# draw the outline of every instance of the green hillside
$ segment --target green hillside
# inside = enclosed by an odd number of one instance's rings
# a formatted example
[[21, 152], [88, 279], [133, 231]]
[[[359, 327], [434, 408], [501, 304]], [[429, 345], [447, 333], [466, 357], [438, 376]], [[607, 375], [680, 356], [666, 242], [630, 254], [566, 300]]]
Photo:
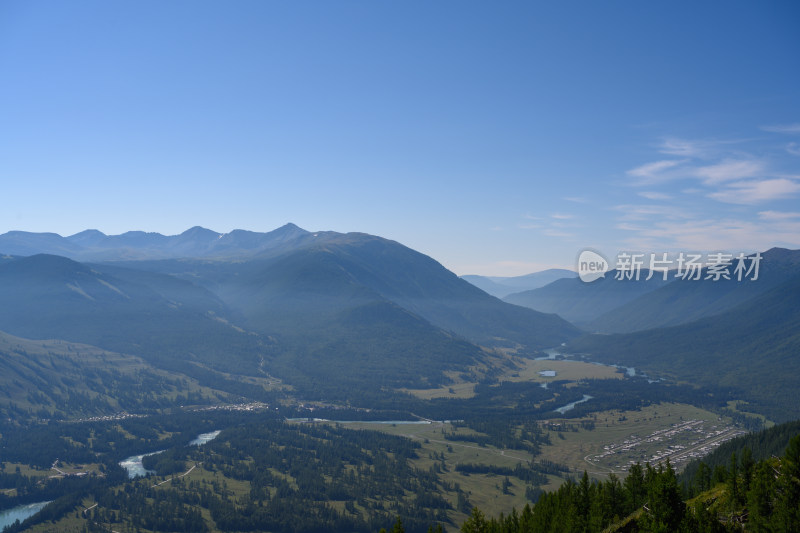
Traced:
[[210, 386], [209, 371], [234, 373], [261, 376], [261, 364], [275, 349], [270, 341], [236, 327], [225, 318], [225, 307], [218, 299], [200, 287], [175, 279], [144, 282], [142, 275], [136, 274], [126, 280], [126, 271], [119, 269], [112, 275], [101, 273], [87, 266], [59, 256], [38, 255], [4, 262], [0, 266], [0, 299], [4, 304], [0, 309], [0, 330], [22, 337], [34, 339], [57, 339], [93, 345], [107, 350], [139, 356], [155, 366], [202, 379]]
[[48, 340], [34, 341], [0, 333], [0, 417], [13, 419], [18, 423], [36, 418], [45, 419], [70, 419], [117, 414], [123, 411], [139, 413], [180, 405], [214, 403], [227, 399], [227, 395], [199, 385], [194, 379], [156, 369], [140, 358], [111, 352], [87, 345]]
[[230, 307], [243, 313], [253, 328], [277, 333], [286, 322], [294, 322], [295, 314], [310, 319], [366, 303], [381, 300], [390, 301], [420, 316], [435, 326], [481, 344], [520, 344], [532, 350], [553, 346], [577, 335], [578, 330], [560, 318], [507, 304], [485, 293], [457, 276], [432, 259], [393, 241], [363, 234], [346, 234], [322, 233], [305, 245], [277, 248], [249, 261], [235, 263], [178, 261], [146, 264], [140, 268], [154, 268], [198, 280], [228, 303]]
[[755, 298], [723, 314], [675, 327], [649, 330], [630, 334], [588, 335], [570, 342], [567, 347], [571, 352], [588, 354], [591, 359], [630, 366], [707, 387], [730, 387], [738, 397], [748, 402], [744, 410], [760, 413], [775, 421], [784, 421], [800, 417], [800, 406], [790, 392], [800, 389], [800, 275]]

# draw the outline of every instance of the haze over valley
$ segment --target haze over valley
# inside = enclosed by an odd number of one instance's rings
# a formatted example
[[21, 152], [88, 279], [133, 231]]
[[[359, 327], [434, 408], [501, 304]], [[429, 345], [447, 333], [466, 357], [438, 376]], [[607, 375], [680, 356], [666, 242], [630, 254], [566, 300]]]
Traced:
[[484, 2], [340, 2], [3, 0], [0, 11], [0, 533], [491, 533], [800, 532], [800, 136], [800, 6], [795, 2]]
[[[468, 521], [472, 506], [508, 511], [535, 502], [542, 493], [587, 470], [601, 480], [625, 475], [632, 465], [669, 460], [678, 469], [747, 432], [800, 418], [792, 392], [800, 386], [798, 360], [800, 251], [773, 249], [762, 252], [758, 281], [660, 279], [652, 282], [620, 280], [614, 271], [598, 282], [585, 283], [566, 270], [492, 281], [509, 288], [551, 279], [546, 285], [498, 298], [478, 288], [487, 279], [456, 275], [431, 258], [394, 241], [362, 233], [313, 232], [288, 224], [264, 233], [236, 230], [224, 235], [198, 226], [173, 236], [135, 231], [111, 236], [88, 230], [69, 237], [16, 231], [0, 235], [0, 247], [11, 252], [0, 257], [0, 352], [4, 369], [1, 407], [5, 472], [13, 464], [62, 480], [4, 491], [8, 505], [52, 495], [64, 510], [86, 504], [78, 520], [55, 514], [59, 528], [79, 528], [113, 519], [154, 532], [169, 527], [302, 529], [320, 526], [368, 531], [393, 520], [387, 501], [411, 528]], [[102, 491], [139, 481], [110, 473], [127, 464], [138, 465], [126, 475], [209, 482], [219, 476], [205, 448], [250, 446], [237, 435], [237, 427], [259, 428], [269, 440], [288, 430], [308, 453], [315, 453], [328, 430], [345, 443], [358, 436], [349, 429], [366, 428], [402, 438], [408, 450], [389, 476], [417, 492], [416, 500], [388, 494], [364, 501], [334, 482], [313, 498], [311, 523], [301, 528], [287, 504], [292, 501], [308, 509], [306, 488], [279, 497], [267, 487], [281, 479], [296, 479], [293, 469], [272, 480], [252, 503], [262, 511], [243, 519], [237, 501], [220, 495], [209, 521], [194, 512], [188, 501], [159, 520], [146, 519], [129, 504], [103, 503]], [[355, 513], [330, 514], [330, 490], [357, 504]], [[358, 464], [387, 446], [376, 433], [367, 458], [340, 459]], [[223, 478], [257, 490], [248, 475], [228, 473]], [[483, 485], [500, 472], [506, 480], [494, 490]], [[200, 434], [214, 435], [193, 448], [181, 448]], [[355, 482], [369, 484], [375, 469]], [[604, 450], [625, 450], [625, 460]], [[71, 487], [80, 478], [86, 488]]]

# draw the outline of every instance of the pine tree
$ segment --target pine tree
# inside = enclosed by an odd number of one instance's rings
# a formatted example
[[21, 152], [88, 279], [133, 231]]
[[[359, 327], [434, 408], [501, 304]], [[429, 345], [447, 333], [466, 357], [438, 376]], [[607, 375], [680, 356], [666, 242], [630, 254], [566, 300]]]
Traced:
[[774, 513], [772, 522], [775, 532], [800, 532], [800, 434], [791, 439], [784, 455], [781, 461], [780, 474], [777, 481], [778, 497], [775, 503]]
[[677, 532], [685, 515], [685, 507], [673, 468], [667, 458], [666, 467], [660, 465], [657, 471], [647, 465], [646, 483], [647, 487], [647, 501], [646, 511], [643, 520], [647, 530], [656, 533], [672, 533]]
[[462, 533], [488, 533], [489, 529], [489, 525], [485, 518], [483, 513], [476, 507], [473, 507], [470, 517], [465, 521], [461, 528]]
[[636, 463], [630, 467], [628, 474], [624, 481], [623, 485], [626, 493], [627, 505], [626, 513], [632, 512], [640, 507], [644, 502], [645, 492], [644, 477], [643, 470], [640, 464]]
[[698, 492], [703, 492], [711, 488], [711, 469], [703, 462], [701, 462], [698, 468], [696, 476], [696, 483]]
[[742, 492], [745, 496], [749, 492], [753, 474], [753, 470], [755, 463], [752, 456], [752, 453], [749, 447], [744, 447], [742, 451], [741, 463], [742, 477]]
[[730, 472], [728, 478], [728, 488], [730, 495], [731, 509], [734, 510], [738, 509], [740, 504], [740, 495], [738, 473], [738, 467], [736, 454], [734, 451], [731, 455], [730, 464]]
[[405, 533], [405, 530], [403, 526], [401, 518], [398, 516], [396, 521], [393, 527], [392, 528], [391, 533]]
[[749, 514], [748, 519], [749, 525], [756, 531], [762, 531], [766, 529], [771, 519], [773, 508], [773, 497], [775, 480], [773, 468], [771, 461], [762, 461], [755, 468], [748, 497], [748, 506]]

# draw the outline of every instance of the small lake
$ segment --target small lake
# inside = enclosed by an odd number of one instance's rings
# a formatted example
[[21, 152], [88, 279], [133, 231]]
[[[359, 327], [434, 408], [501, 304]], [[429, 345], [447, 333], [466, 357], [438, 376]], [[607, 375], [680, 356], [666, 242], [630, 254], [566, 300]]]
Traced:
[[[145, 454], [130, 456], [118, 464], [127, 470], [129, 479], [149, 474], [155, 472], [150, 470], [145, 469], [142, 463], [142, 459], [147, 456], [158, 455], [166, 450], [161, 450]], [[217, 437], [221, 433], [220, 429], [212, 432], [200, 434], [194, 439], [188, 445], [197, 446], [204, 445]]]
[[14, 524], [18, 520], [21, 522], [37, 513], [50, 502], [46, 501], [37, 503], [21, 505], [4, 511], [0, 511], [0, 531], [7, 526]]
[[574, 408], [578, 404], [586, 402], [594, 397], [584, 394], [582, 399], [570, 403], [554, 410], [562, 414]]

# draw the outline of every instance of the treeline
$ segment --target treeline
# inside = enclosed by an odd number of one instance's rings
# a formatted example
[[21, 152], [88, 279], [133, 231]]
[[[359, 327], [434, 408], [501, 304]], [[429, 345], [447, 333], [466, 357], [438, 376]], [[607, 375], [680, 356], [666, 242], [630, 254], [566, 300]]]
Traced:
[[548, 479], [546, 475], [538, 471], [535, 467], [525, 466], [519, 463], [513, 468], [494, 465], [469, 463], [458, 463], [455, 467], [456, 471], [463, 474], [489, 474], [503, 476], [515, 476], [527, 484], [536, 486], [540, 485], [544, 485], [548, 483]]

